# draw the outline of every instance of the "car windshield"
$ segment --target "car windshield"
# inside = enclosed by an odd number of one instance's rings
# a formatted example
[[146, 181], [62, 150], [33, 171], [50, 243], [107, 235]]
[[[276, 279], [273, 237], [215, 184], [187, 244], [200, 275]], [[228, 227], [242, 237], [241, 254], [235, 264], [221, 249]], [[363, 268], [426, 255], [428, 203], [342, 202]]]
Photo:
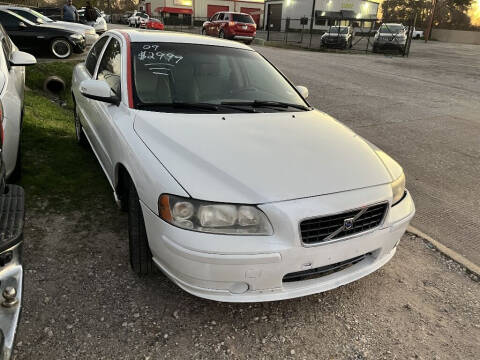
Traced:
[[253, 24], [254, 22], [251, 16], [246, 14], [237, 14], [233, 13], [235, 14], [231, 14], [232, 18], [232, 20], [236, 22], [247, 23]]
[[339, 30], [339, 27], [332, 27], [329, 29], [329, 33], [334, 33], [347, 34], [348, 32], [348, 27], [341, 27]]
[[21, 16], [31, 21], [35, 22], [50, 23], [55, 21], [42, 14], [31, 9], [28, 11], [20, 9], [12, 9], [12, 11]]
[[383, 33], [388, 33], [397, 34], [404, 31], [404, 27], [400, 25], [382, 25], [380, 29], [380, 32]]
[[[273, 106], [272, 102], [281, 103], [285, 106], [305, 110], [310, 108], [285, 78], [269, 63], [260, 55], [252, 50], [227, 47], [180, 43], [144, 42], [131, 44], [132, 49], [135, 101], [138, 108], [146, 109], [151, 105], [151, 109], [155, 110], [155, 103], [166, 107], [177, 104], [202, 104], [204, 110], [216, 105], [223, 110], [230, 105], [230, 111], [244, 110], [248, 105], [255, 106], [262, 104], [261, 112], [286, 111], [279, 106]], [[269, 102], [272, 108], [267, 108], [264, 102]]]

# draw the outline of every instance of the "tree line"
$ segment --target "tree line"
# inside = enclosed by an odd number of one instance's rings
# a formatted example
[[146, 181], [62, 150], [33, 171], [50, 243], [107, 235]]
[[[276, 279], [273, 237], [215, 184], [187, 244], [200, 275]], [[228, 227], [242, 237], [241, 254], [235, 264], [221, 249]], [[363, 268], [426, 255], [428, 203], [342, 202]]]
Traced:
[[[383, 21], [390, 22], [401, 22], [405, 24], [411, 24], [416, 15], [416, 27], [425, 29], [429, 20], [433, 5], [433, 0], [384, 0], [382, 7], [382, 15]], [[452, 29], [466, 30], [473, 28], [470, 17], [467, 14], [473, 0], [437, 0], [437, 4], [434, 16], [434, 27]]]

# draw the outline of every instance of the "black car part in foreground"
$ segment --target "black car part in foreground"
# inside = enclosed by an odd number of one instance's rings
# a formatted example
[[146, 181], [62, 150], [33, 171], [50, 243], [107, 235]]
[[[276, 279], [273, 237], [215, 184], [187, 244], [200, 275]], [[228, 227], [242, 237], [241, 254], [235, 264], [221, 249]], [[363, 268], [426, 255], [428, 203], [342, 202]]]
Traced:
[[1, 295], [0, 300], [0, 360], [10, 359], [12, 354], [16, 331], [20, 315], [23, 285], [23, 268], [22, 264], [23, 246], [24, 208], [24, 191], [22, 187], [15, 185], [6, 185], [0, 196], [0, 291]]

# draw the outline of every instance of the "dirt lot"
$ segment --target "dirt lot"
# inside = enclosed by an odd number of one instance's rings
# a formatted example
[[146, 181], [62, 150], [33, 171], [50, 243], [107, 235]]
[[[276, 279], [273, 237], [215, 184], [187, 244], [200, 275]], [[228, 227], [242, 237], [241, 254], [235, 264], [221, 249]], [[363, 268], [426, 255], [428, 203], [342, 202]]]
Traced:
[[301, 359], [407, 359], [412, 358], [435, 359], [477, 359], [480, 351], [480, 287], [451, 262], [412, 235], [405, 236], [394, 259], [381, 270], [357, 282], [323, 294], [287, 301], [257, 304], [225, 304], [199, 299], [187, 294], [161, 275], [138, 278], [128, 268], [126, 217], [111, 205], [90, 214], [88, 222], [82, 214], [73, 212], [65, 216], [31, 210], [27, 220], [25, 261], [26, 267], [23, 317], [17, 340], [16, 359], [172, 359], [264, 359], [296, 358]]
[[478, 280], [428, 246], [420, 239], [410, 235], [404, 236], [396, 256], [382, 269], [359, 281], [326, 293], [288, 301], [254, 304], [225, 304], [204, 300], [188, 295], [160, 274], [139, 278], [129, 270], [126, 216], [116, 208], [105, 178], [91, 151], [80, 148], [74, 142], [74, 131], [70, 103], [61, 108], [30, 90], [26, 98], [23, 153], [25, 173], [22, 181], [28, 196], [25, 236], [25, 266], [24, 305], [15, 351], [16, 359], [303, 359], [477, 359], [480, 352], [480, 288]]

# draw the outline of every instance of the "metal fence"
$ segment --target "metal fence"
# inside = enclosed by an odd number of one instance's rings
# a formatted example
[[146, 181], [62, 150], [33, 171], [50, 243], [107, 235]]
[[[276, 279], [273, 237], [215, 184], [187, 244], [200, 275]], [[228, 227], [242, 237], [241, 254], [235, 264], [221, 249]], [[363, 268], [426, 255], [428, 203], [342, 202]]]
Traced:
[[[388, 37], [388, 39], [376, 39], [375, 35], [381, 23], [376, 19], [366, 19], [362, 20], [345, 18], [325, 19], [324, 24], [319, 25], [318, 19], [314, 20], [316, 26], [312, 26], [312, 18], [305, 18], [295, 19], [288, 18], [280, 20], [274, 28], [266, 24], [266, 30], [258, 28], [256, 38], [261, 39], [273, 44], [325, 51], [342, 51], [372, 53], [388, 53], [393, 55], [408, 56], [410, 49], [412, 35], [415, 24], [414, 20], [404, 24], [406, 36], [396, 33], [396, 29], [387, 29], [387, 34], [383, 33], [383, 38]], [[189, 22], [179, 19], [175, 20], [158, 17], [164, 22], [166, 30], [202, 34], [202, 24], [209, 18], [189, 18]], [[348, 27], [350, 34], [342, 34], [344, 27]], [[278, 30], [271, 30], [273, 28]]]

